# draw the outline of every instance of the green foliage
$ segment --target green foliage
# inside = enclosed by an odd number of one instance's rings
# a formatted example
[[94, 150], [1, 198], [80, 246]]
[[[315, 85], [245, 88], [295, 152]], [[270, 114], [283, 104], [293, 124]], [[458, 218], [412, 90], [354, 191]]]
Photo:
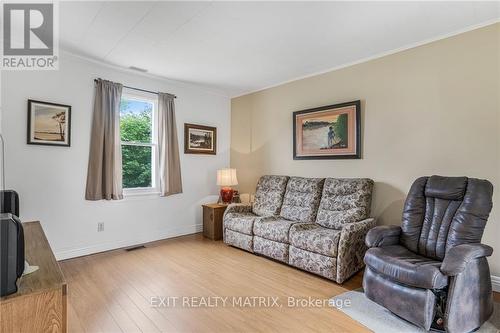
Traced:
[[310, 130], [320, 128], [322, 127], [329, 126], [331, 123], [327, 121], [317, 121], [313, 120], [309, 121], [310, 120], [303, 122], [303, 129], [306, 130]]
[[148, 187], [152, 187], [151, 178], [151, 147], [122, 145], [122, 153], [123, 187], [127, 188]]
[[340, 137], [341, 141], [338, 143], [342, 146], [347, 146], [348, 144], [348, 115], [344, 113], [344, 114], [339, 115], [336, 122], [335, 121], [334, 129], [336, 136]]
[[[122, 145], [122, 159], [123, 181], [123, 188], [149, 187], [152, 186], [151, 161], [152, 159], [152, 148], [148, 146], [140, 146]], [[127, 112], [127, 101], [122, 100], [121, 105], [120, 133], [122, 142], [133, 142], [150, 143], [152, 134], [151, 127], [151, 109], [145, 109], [139, 113]]]
[[121, 113], [120, 122], [120, 126], [121, 142], [135, 142], [150, 143], [151, 141], [152, 130], [151, 127], [151, 109], [146, 109], [138, 114], [129, 112], [128, 114], [126, 111]]

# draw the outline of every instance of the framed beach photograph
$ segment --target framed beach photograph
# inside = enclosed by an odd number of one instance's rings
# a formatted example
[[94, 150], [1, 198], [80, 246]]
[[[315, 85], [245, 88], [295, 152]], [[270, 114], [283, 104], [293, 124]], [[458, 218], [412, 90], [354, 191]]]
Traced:
[[299, 111], [293, 113], [293, 156], [294, 160], [309, 159], [361, 159], [361, 136], [360, 131], [361, 127], [360, 118], [360, 100]]
[[71, 106], [67, 105], [51, 103], [33, 100], [29, 99], [28, 102], [28, 110], [27, 143], [30, 144], [40, 145], [63, 146], [70, 147], [71, 131]]
[[217, 128], [208, 126], [184, 123], [184, 150], [185, 154], [209, 154], [214, 155], [216, 154], [217, 140]]

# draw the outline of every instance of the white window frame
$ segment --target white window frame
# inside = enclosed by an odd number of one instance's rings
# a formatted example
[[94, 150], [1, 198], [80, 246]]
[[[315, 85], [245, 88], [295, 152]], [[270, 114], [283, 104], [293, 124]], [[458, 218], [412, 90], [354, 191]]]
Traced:
[[153, 104], [152, 117], [152, 138], [151, 143], [133, 142], [126, 142], [122, 141], [120, 142], [121, 146], [134, 146], [151, 147], [152, 153], [151, 169], [152, 175], [152, 187], [123, 188], [123, 194], [127, 197], [131, 196], [154, 195], [160, 195], [159, 163], [158, 142], [158, 100], [157, 96], [149, 93], [144, 93], [125, 88], [121, 98], [129, 100], [144, 101]]

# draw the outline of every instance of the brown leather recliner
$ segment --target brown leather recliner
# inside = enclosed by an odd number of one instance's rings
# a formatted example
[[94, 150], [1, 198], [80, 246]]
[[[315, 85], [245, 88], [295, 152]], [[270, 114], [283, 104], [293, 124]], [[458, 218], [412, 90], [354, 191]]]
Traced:
[[405, 203], [401, 227], [393, 225], [375, 227], [368, 232], [365, 241], [369, 248], [364, 257], [366, 268], [363, 281], [363, 287], [367, 297], [408, 321], [427, 330], [432, 327], [444, 329], [448, 332], [469, 332], [481, 326], [491, 315], [493, 311], [492, 290], [489, 267], [486, 257], [491, 255], [493, 251], [491, 247], [480, 243], [487, 220], [492, 207], [493, 186], [489, 181], [471, 178], [431, 176], [419, 178], [413, 183]]

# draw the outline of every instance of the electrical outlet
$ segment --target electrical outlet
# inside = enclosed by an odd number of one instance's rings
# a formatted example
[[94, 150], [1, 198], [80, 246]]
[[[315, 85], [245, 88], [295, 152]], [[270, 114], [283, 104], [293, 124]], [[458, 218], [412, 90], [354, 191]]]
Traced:
[[104, 231], [104, 222], [98, 222], [97, 227], [97, 231], [100, 232]]

